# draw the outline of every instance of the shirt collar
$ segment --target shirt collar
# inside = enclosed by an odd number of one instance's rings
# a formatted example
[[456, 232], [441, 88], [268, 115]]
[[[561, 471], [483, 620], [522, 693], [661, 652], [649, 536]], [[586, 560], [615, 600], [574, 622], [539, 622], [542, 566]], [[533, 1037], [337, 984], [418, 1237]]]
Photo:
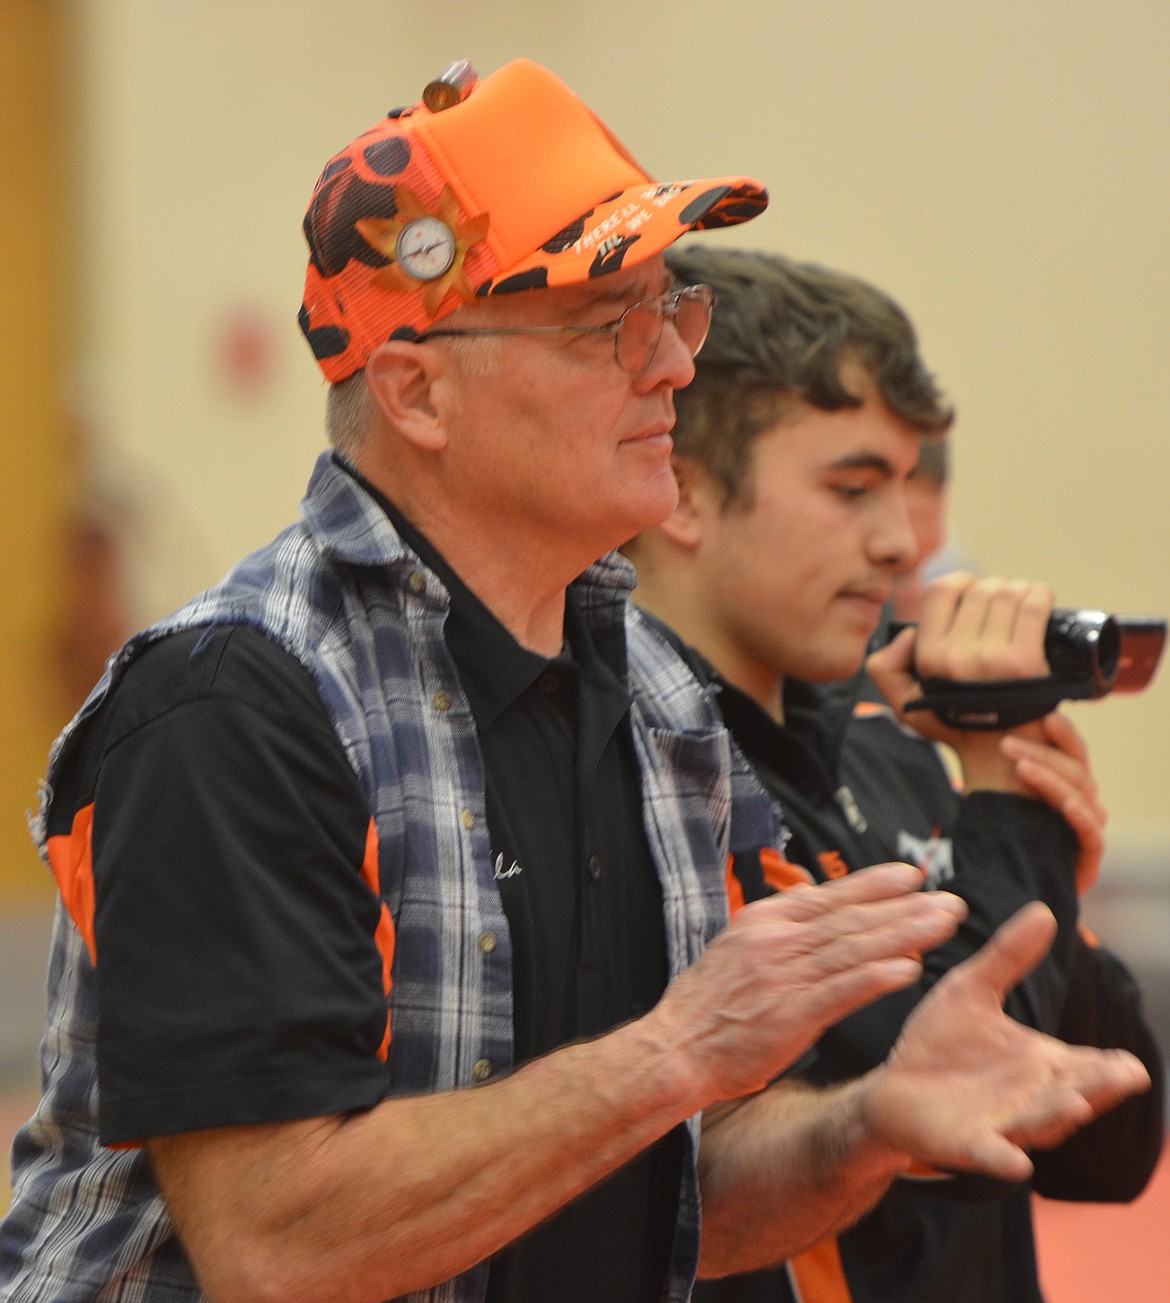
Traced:
[[[471, 633], [456, 632], [456, 647], [452, 650], [477, 721], [494, 717], [540, 674], [549, 661], [523, 648], [463, 583], [425, 536], [380, 492], [335, 451], [321, 453], [301, 507], [307, 527], [324, 554], [346, 563], [364, 566], [416, 566], [420, 560], [434, 574], [452, 607], [447, 626]], [[567, 590], [566, 635], [584, 672], [601, 664], [624, 685], [626, 672], [625, 615], [635, 578], [632, 565], [615, 551], [593, 563]], [[486, 677], [493, 686], [482, 699], [472, 681]], [[494, 665], [502, 671], [498, 676], [486, 673]]]
[[443, 584], [451, 600], [443, 634], [478, 726], [485, 729], [553, 664], [576, 667], [578, 661], [600, 674], [596, 654], [575, 593], [571, 589], [566, 595], [565, 648], [559, 656], [550, 658], [525, 648], [471, 590], [424, 533], [413, 524], [390, 499], [347, 463], [338, 463], [368, 493], [388, 517], [396, 532]]

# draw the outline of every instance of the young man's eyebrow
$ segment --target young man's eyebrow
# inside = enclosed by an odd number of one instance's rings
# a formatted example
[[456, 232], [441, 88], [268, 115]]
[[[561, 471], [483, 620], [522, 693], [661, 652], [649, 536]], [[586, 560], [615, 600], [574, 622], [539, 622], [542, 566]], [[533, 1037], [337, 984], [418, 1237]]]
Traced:
[[872, 470], [888, 477], [894, 476], [894, 468], [889, 459], [879, 454], [864, 452], [857, 452], [843, 457], [829, 464], [826, 469], [831, 471]]

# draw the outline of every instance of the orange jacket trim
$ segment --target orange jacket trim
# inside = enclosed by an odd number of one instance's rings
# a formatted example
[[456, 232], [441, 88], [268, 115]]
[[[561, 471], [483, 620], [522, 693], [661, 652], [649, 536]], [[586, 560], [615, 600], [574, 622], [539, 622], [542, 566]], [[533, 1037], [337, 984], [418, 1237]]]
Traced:
[[771, 847], [764, 847], [759, 850], [759, 858], [762, 874], [767, 883], [781, 892], [795, 887], [816, 885], [814, 878], [804, 867], [786, 860], [781, 852]]
[[92, 963], [96, 965], [95, 913], [96, 903], [92, 849], [94, 806], [92, 802], [77, 811], [69, 833], [48, 837], [46, 846], [49, 862], [65, 907], [84, 940]]
[[853, 1303], [853, 1296], [849, 1288], [842, 1263], [837, 1237], [832, 1235], [816, 1243], [789, 1260], [786, 1267], [798, 1303]]
[[[374, 894], [381, 902], [380, 917], [375, 933], [375, 941], [382, 958], [382, 978], [384, 992], [388, 999], [393, 983], [392, 973], [396, 939], [395, 926], [388, 907], [381, 899], [378, 859], [378, 836], [375, 823], [372, 818], [368, 826], [364, 858], [361, 868], [361, 876]], [[385, 1033], [377, 1053], [380, 1060], [386, 1061], [391, 1039], [391, 1015], [388, 1005]]]

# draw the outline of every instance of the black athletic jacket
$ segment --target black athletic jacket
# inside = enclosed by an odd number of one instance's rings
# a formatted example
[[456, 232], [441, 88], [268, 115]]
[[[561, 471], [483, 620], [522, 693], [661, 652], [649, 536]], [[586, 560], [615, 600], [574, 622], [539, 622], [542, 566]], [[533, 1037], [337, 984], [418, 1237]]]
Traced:
[[[1033, 1186], [1009, 1187], [974, 1177], [898, 1180], [877, 1207], [851, 1228], [771, 1271], [699, 1283], [695, 1303], [1035, 1303], [1042, 1299], [1037, 1277], [1031, 1215], [1031, 1189], [1054, 1199], [1125, 1202], [1142, 1191], [1157, 1163], [1162, 1143], [1162, 1060], [1143, 1015], [1137, 984], [1119, 959], [1078, 932], [1074, 868], [1079, 847], [1069, 825], [1044, 803], [1005, 793], [957, 794], [933, 745], [902, 729], [889, 712], [860, 698], [863, 677], [827, 690], [789, 681], [785, 691], [785, 727], [777, 726], [753, 701], [725, 683], [718, 697], [731, 732], [780, 806], [792, 834], [784, 864], [768, 853], [738, 856], [732, 870], [745, 902], [783, 887], [807, 869], [817, 881], [888, 859], [908, 859], [926, 868], [929, 885], [957, 892], [969, 903], [970, 915], [953, 941], [927, 956], [920, 985], [882, 999], [830, 1030], [800, 1067], [801, 1075], [823, 1082], [852, 1078], [885, 1059], [909, 1011], [944, 971], [979, 947], [1001, 922], [1028, 900], [1044, 899], [1061, 925], [1058, 940], [1038, 970], [1008, 998], [1012, 1016], [1075, 1043], [1126, 1047], [1142, 1058], [1155, 1080], [1154, 1090], [1115, 1109], [1051, 1153], [1037, 1153]], [[691, 660], [702, 677], [719, 683], [714, 671], [692, 652]]]

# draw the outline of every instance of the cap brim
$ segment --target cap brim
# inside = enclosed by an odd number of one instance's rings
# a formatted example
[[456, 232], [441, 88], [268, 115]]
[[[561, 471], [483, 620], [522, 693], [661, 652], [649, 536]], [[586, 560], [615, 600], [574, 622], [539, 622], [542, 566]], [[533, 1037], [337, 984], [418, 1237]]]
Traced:
[[655, 257], [687, 231], [734, 226], [758, 216], [767, 207], [768, 195], [762, 184], [750, 177], [731, 177], [671, 183], [646, 182], [611, 196], [552, 237], [534, 253], [476, 288], [480, 296], [579, 283]]

